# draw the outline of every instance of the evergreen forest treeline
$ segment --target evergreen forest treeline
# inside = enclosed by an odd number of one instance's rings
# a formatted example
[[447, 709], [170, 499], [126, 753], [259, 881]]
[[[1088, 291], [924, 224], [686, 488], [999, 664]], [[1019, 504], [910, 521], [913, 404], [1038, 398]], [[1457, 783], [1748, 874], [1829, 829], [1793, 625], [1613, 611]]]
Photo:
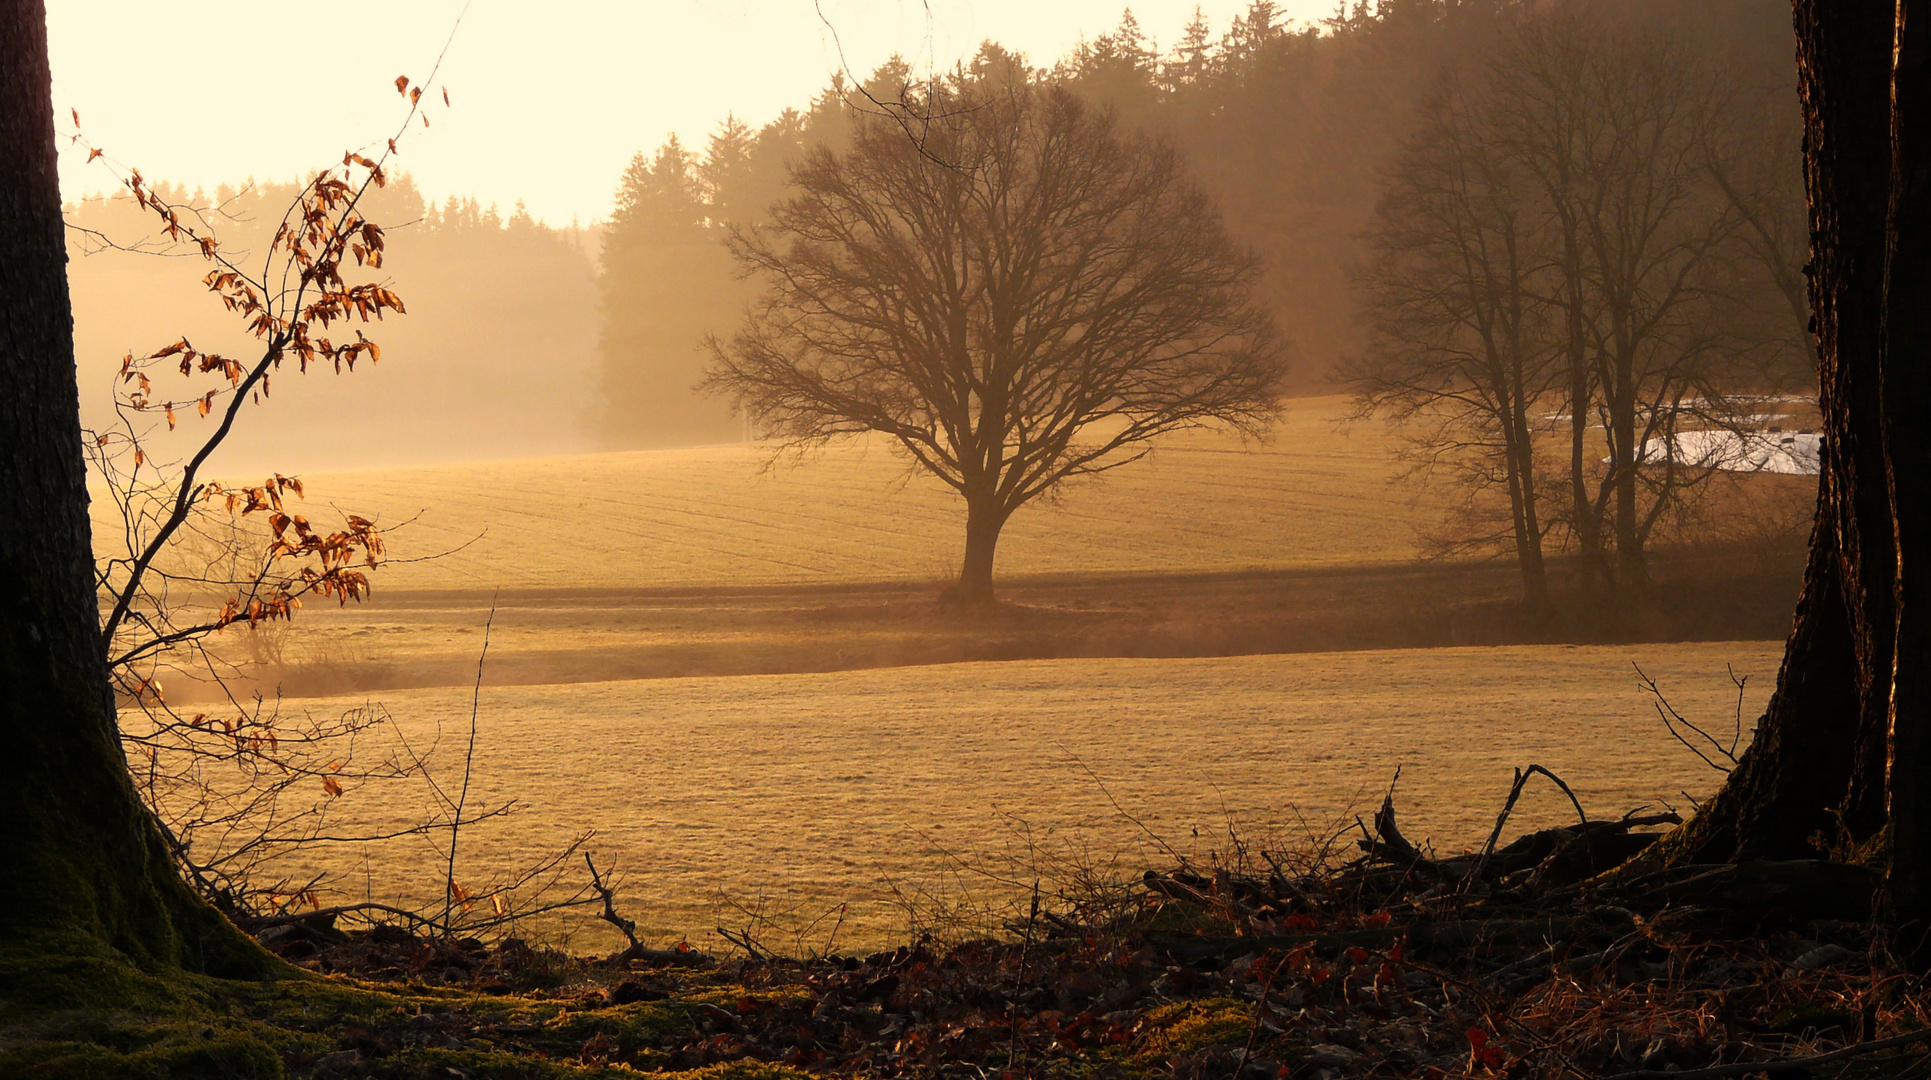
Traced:
[[[1429, 93], [1447, 73], [1477, 64], [1521, 0], [1387, 0], [1353, 6], [1318, 24], [1289, 23], [1273, 3], [1261, 0], [1220, 30], [1198, 12], [1169, 42], [1160, 42], [1126, 10], [1119, 24], [1038, 73], [1174, 143], [1215, 198], [1233, 234], [1258, 252], [1266, 268], [1260, 294], [1294, 345], [1288, 391], [1313, 394], [1338, 389], [1337, 367], [1370, 344], [1354, 274], [1370, 255], [1365, 239], [1398, 151], [1415, 130]], [[705, 368], [704, 335], [729, 336], [754, 289], [739, 279], [723, 242], [732, 226], [754, 225], [784, 191], [786, 165], [805, 145], [842, 139], [851, 110], [892, 109], [916, 75], [894, 59], [856, 87], [837, 79], [814, 100], [757, 129], [729, 117], [700, 149], [673, 139], [633, 159], [618, 187], [617, 207], [601, 238], [598, 440], [610, 448], [734, 441], [746, 432], [727, 404], [693, 391]], [[1720, 67], [1740, 103], [1789, 102], [1788, 109], [1745, 109], [1749, 134], [1797, 164], [1798, 117], [1791, 85], [1789, 12], [1775, 0], [1716, 0], [1692, 5], [1637, 1], [1606, 6], [1607, 18], [1652, 23]], [[1009, 53], [988, 42], [974, 66], [1010, 62]]]

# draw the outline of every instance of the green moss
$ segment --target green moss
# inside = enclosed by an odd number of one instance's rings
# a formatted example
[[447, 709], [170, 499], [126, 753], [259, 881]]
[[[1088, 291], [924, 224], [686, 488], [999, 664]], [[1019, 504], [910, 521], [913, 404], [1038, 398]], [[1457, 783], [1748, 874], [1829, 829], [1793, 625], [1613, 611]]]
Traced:
[[128, 1026], [109, 1033], [94, 1033], [97, 1037], [78, 1039], [40, 1038], [14, 1045], [0, 1045], [0, 1075], [89, 1080], [201, 1077], [222, 1077], [237, 1080], [266, 1080], [283, 1076], [281, 1055], [265, 1041], [245, 1033], [181, 1024]]
[[600, 1035], [608, 1039], [620, 1049], [629, 1052], [662, 1038], [688, 1033], [696, 1029], [685, 1000], [671, 999], [589, 1010], [566, 1010], [543, 1025], [559, 1038], [569, 1041], [586, 1041]]
[[741, 999], [750, 998], [777, 1003], [788, 1002], [803, 1002], [816, 1000], [810, 991], [802, 986], [787, 986], [753, 989], [730, 983], [721, 983], [716, 985], [685, 992], [677, 999], [691, 1004], [702, 1003], [711, 1004], [733, 1010]]
[[1139, 1055], [1141, 1059], [1164, 1059], [1173, 1055], [1216, 1045], [1243, 1043], [1250, 1037], [1253, 1021], [1252, 1009], [1244, 1002], [1229, 998], [1213, 998], [1196, 1001], [1175, 1003], [1149, 1012], [1143, 1020], [1148, 1029]]
[[736, 1061], [716, 1064], [698, 1069], [661, 1074], [667, 1080], [811, 1080], [811, 1074], [790, 1066], [774, 1063], [754, 1061]]
[[[733, 1010], [745, 996], [767, 1001], [804, 995], [802, 988], [752, 990], [723, 980], [666, 1000], [588, 1009], [553, 1000], [485, 995], [466, 990], [362, 983], [298, 971], [287, 979], [223, 980], [167, 967], [151, 970], [82, 933], [41, 935], [0, 946], [0, 1078], [21, 1075], [85, 1078], [281, 1077], [285, 1058], [303, 1068], [369, 1033], [395, 1033], [420, 1015], [449, 1015], [475, 1032], [464, 1049], [402, 1048], [363, 1064], [378, 1076], [442, 1076], [447, 1065], [476, 1077], [634, 1077], [644, 1071], [681, 1080], [798, 1080], [807, 1074], [786, 1066], [741, 1061], [683, 1073], [663, 1072], [671, 1059], [655, 1046], [695, 1032], [694, 1006], [711, 1005]], [[498, 1025], [525, 1025], [543, 1030], [530, 1041], [554, 1056], [547, 1058], [491, 1045]], [[620, 1064], [587, 1064], [573, 1060], [578, 1048], [600, 1038]]]
[[131, 1009], [167, 1015], [183, 1008], [183, 976], [178, 972], [146, 972], [87, 933], [42, 932], [12, 940], [0, 947], [0, 1023], [13, 1023], [29, 1017], [80, 1009]]
[[1074, 1056], [1061, 1060], [1036, 1063], [1034, 1072], [1065, 1080], [1086, 1080], [1093, 1077], [1116, 1077], [1137, 1075], [1151, 1059], [1140, 1061], [1120, 1047], [1106, 1047], [1084, 1051]]
[[382, 1062], [374, 1071], [375, 1076], [453, 1075], [445, 1070], [458, 1070], [454, 1075], [465, 1075], [474, 1080], [616, 1080], [633, 1080], [643, 1074], [625, 1065], [588, 1065], [562, 1060], [536, 1058], [498, 1051], [450, 1050], [424, 1050], [410, 1052]]

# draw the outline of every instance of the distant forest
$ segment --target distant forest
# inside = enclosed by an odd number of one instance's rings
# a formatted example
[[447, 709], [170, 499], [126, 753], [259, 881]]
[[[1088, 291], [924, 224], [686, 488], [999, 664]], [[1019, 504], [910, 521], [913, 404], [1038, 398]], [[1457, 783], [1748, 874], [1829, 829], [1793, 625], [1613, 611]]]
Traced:
[[[711, 443], [744, 439], [747, 430], [727, 402], [698, 394], [705, 334], [730, 335], [755, 289], [739, 278], [723, 241], [732, 225], [754, 225], [785, 192], [787, 164], [804, 146], [843, 139], [851, 110], [889, 108], [918, 74], [894, 59], [855, 86], [843, 78], [760, 128], [727, 117], [701, 148], [672, 139], [635, 157], [616, 184], [616, 209], [599, 228], [551, 228], [523, 214], [454, 200], [433, 206], [402, 176], [369, 209], [392, 230], [389, 268], [410, 315], [382, 328], [385, 360], [373, 373], [305, 380], [298, 406], [237, 437], [234, 458], [299, 468]], [[1338, 366], [1362, 353], [1370, 338], [1352, 275], [1368, 256], [1366, 240], [1387, 175], [1433, 89], [1447, 73], [1476, 65], [1511, 9], [1533, 0], [1388, 0], [1354, 6], [1319, 24], [1290, 23], [1264, 0], [1222, 28], [1198, 14], [1182, 28], [1143, 28], [1131, 14], [1040, 72], [1175, 144], [1214, 197], [1233, 234], [1258, 252], [1266, 268], [1260, 293], [1293, 346], [1289, 393], [1338, 393]], [[152, 350], [185, 332], [210, 348], [238, 329], [200, 287], [200, 261], [100, 252], [97, 232], [125, 244], [152, 231], [123, 197], [69, 206], [78, 349], [89, 424], [106, 420], [107, 382], [124, 352]], [[1719, 63], [1761, 143], [1796, 169], [1799, 151], [1789, 8], [1779, 0], [1623, 0], [1603, 7], [1617, 18], [1666, 24], [1672, 37]], [[279, 216], [293, 188], [266, 183], [201, 194], [196, 202], [225, 210], [230, 249]], [[1006, 52], [990, 42], [975, 63], [1005, 62]]]
[[[277, 407], [238, 428], [222, 453], [221, 468], [291, 470], [578, 452], [592, 448], [586, 432], [595, 420], [596, 246], [594, 230], [547, 227], [517, 207], [508, 214], [464, 199], [430, 205], [406, 175], [371, 196], [365, 211], [388, 230], [389, 257], [382, 271], [407, 305], [407, 314], [368, 328], [383, 350], [383, 361], [346, 374], [281, 372], [271, 379]], [[208, 265], [163, 243], [146, 216], [124, 195], [88, 198], [68, 206], [70, 275], [84, 424], [97, 430], [112, 420], [110, 385], [124, 353], [146, 354], [185, 335], [199, 348], [243, 356], [250, 351], [246, 330], [200, 283]], [[161, 197], [202, 208], [226, 252], [262, 252], [297, 190], [292, 183], [249, 183], [208, 192], [157, 185]], [[156, 453], [169, 452], [166, 433], [157, 433]], [[195, 423], [186, 423], [180, 438], [202, 434]]]
[[[1128, 10], [1115, 30], [1089, 40], [1042, 73], [1178, 146], [1214, 196], [1233, 233], [1260, 253], [1267, 269], [1262, 293], [1295, 347], [1288, 391], [1303, 394], [1336, 391], [1336, 366], [1368, 346], [1350, 274], [1367, 257], [1364, 242], [1387, 172], [1433, 86], [1449, 72], [1478, 61], [1517, 0], [1389, 0], [1355, 6], [1317, 25], [1289, 24], [1264, 0], [1218, 31], [1199, 11], [1171, 42], [1157, 42]], [[740, 439], [745, 432], [726, 404], [692, 393], [707, 360], [699, 344], [705, 333], [729, 334], [750, 296], [722, 243], [731, 226], [753, 224], [783, 193], [786, 162], [802, 145], [840, 139], [849, 109], [890, 108], [914, 73], [893, 60], [855, 88], [838, 79], [813, 101], [756, 130], [728, 118], [700, 151], [672, 139], [629, 165], [602, 244], [599, 442], [610, 447], [675, 445]], [[1758, 139], [1786, 156], [1794, 179], [1799, 151], [1789, 8], [1776, 0], [1709, 0], [1693, 4], [1632, 1], [1611, 6], [1615, 17], [1666, 25], [1671, 37], [1720, 64]], [[976, 64], [1005, 55], [989, 42]]]

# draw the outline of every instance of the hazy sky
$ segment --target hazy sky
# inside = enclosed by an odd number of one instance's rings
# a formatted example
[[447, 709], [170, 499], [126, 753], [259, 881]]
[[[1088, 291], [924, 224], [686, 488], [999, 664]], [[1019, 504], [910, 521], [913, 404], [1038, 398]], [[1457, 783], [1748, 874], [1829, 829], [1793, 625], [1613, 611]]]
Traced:
[[[947, 68], [991, 37], [1046, 64], [1079, 40], [1117, 26], [1122, 0], [555, 0], [543, 3], [470, 0], [441, 71], [455, 106], [410, 133], [399, 162], [430, 195], [467, 194], [508, 207], [522, 198], [534, 214], [555, 224], [604, 216], [625, 161], [674, 132], [696, 147], [729, 111], [757, 126], [819, 90], [841, 66], [861, 77], [896, 50], [920, 67]], [[464, 9], [464, 0], [338, 0], [330, 4], [221, 0], [49, 0], [54, 99], [64, 131], [78, 108], [87, 138], [150, 178], [209, 186], [250, 176], [285, 180], [391, 135], [402, 114], [391, 80], [400, 73], [422, 81]], [[1165, 50], [1178, 38], [1196, 0], [1141, 0], [1131, 5], [1144, 30]], [[67, 197], [115, 187], [113, 178], [71, 151], [62, 160]], [[1201, 0], [1218, 36], [1248, 0]], [[1278, 6], [1291, 17], [1317, 18], [1333, 12], [1332, 0], [1287, 0]]]

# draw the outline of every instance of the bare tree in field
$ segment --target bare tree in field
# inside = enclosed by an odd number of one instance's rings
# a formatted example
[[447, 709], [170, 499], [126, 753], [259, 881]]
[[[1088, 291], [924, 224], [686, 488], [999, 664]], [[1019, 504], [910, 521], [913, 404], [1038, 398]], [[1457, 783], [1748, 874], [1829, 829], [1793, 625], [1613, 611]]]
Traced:
[[963, 497], [968, 508], [965, 552], [956, 594], [967, 601], [991, 598], [995, 548], [1002, 527], [1018, 508], [1070, 478], [1103, 472], [1145, 456], [1156, 436], [1210, 423], [1258, 433], [1274, 415], [1283, 355], [1276, 332], [1250, 295], [1259, 266], [1229, 238], [1214, 208], [1165, 142], [1120, 131], [1111, 116], [1084, 105], [1068, 92], [1021, 76], [995, 79], [975, 72], [928, 88], [913, 131], [901, 119], [857, 113], [847, 149], [814, 149], [791, 171], [792, 197], [773, 208], [771, 226], [735, 234], [733, 251], [769, 287], [731, 341], [712, 340], [711, 389], [733, 395], [764, 432], [795, 446], [853, 433], [880, 432]]
[[[1557, 244], [1551, 249], [1564, 280], [1554, 294], [1564, 305], [1571, 441], [1569, 523], [1588, 565], [1611, 577], [1607, 551], [1614, 549], [1613, 577], [1633, 586], [1647, 581], [1645, 550], [1656, 527], [1697, 492], [1714, 471], [1713, 463], [1679, 456], [1675, 435], [1691, 428], [1734, 429], [1736, 410], [1729, 399], [1753, 344], [1738, 337], [1732, 317], [1746, 288], [1733, 270], [1739, 221], [1732, 201], [1714, 181], [1709, 154], [1727, 118], [1715, 71], [1655, 29], [1619, 26], [1601, 15], [1572, 11], [1522, 19], [1488, 63], [1498, 137], [1536, 178]], [[1595, 469], [1590, 422], [1607, 445], [1607, 467]]]
[[[1591, 583], [1643, 587], [1648, 577], [1646, 551], [1668, 523], [1685, 520], [1715, 471], [1732, 460], [1723, 449], [1748, 437], [1756, 396], [1788, 383], [1802, 343], [1799, 201], [1778, 168], [1787, 146], [1756, 147], [1748, 133], [1784, 130], [1772, 105], [1749, 110], [1709, 61], [1649, 27], [1621, 23], [1613, 10], [1560, 8], [1516, 13], [1495, 49], [1469, 78], [1451, 77], [1423, 109], [1417, 131], [1398, 155], [1367, 238], [1372, 255], [1359, 274], [1376, 347], [1348, 370], [1361, 410], [1385, 415], [1413, 431], [1423, 466], [1457, 465], [1473, 493], [1506, 491], [1509, 526], [1470, 538], [1474, 545], [1509, 539], [1531, 604], [1543, 597], [1542, 536], [1552, 523], [1568, 533]], [[1566, 427], [1567, 476], [1537, 460], [1554, 449], [1535, 420], [1552, 412]]]
[[1357, 272], [1374, 335], [1372, 351], [1344, 368], [1362, 414], [1378, 414], [1409, 429], [1421, 470], [1456, 469], [1473, 496], [1500, 488], [1508, 500], [1507, 523], [1500, 533], [1485, 532], [1471, 542], [1483, 546], [1500, 541], [1516, 556], [1526, 603], [1540, 607], [1547, 599], [1542, 516], [1538, 506], [1537, 407], [1564, 374], [1556, 341], [1561, 312], [1550, 296], [1561, 280], [1532, 177], [1492, 138], [1480, 105], [1460, 79], [1450, 76], [1424, 105], [1419, 126], [1391, 169], [1367, 239], [1372, 256]]

